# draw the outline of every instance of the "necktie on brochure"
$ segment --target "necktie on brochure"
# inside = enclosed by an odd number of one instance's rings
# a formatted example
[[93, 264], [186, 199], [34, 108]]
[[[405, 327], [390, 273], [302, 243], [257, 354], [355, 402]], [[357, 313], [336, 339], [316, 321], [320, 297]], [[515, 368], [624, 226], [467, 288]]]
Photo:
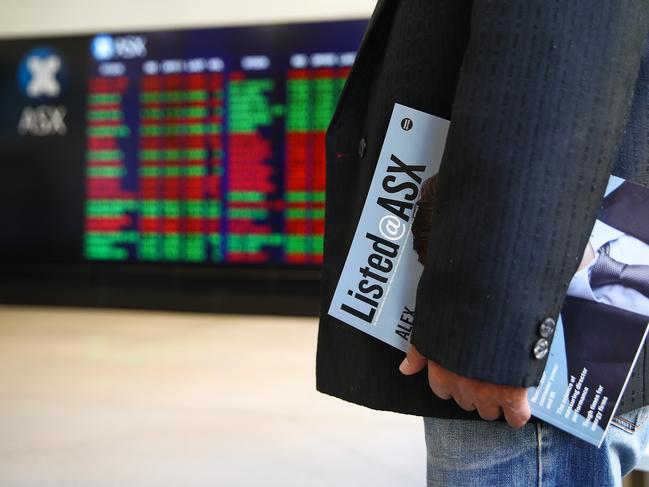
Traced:
[[590, 278], [591, 289], [595, 289], [607, 285], [619, 284], [637, 291], [649, 299], [649, 265], [634, 265], [622, 263], [610, 257], [608, 245], [602, 249], [596, 263], [591, 267]]

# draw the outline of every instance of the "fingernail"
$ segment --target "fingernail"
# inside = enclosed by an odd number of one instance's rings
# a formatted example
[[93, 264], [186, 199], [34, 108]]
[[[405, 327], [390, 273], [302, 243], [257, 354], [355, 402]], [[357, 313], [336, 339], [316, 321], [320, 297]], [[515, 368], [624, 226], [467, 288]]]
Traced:
[[399, 367], [400, 372], [404, 374], [408, 373], [409, 365], [408, 357], [406, 357], [401, 363]]

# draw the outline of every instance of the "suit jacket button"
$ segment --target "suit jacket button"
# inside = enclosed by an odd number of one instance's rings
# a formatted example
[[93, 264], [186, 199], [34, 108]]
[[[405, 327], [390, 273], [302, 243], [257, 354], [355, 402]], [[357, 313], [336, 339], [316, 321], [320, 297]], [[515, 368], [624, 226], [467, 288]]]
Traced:
[[549, 338], [553, 334], [555, 330], [556, 324], [555, 320], [551, 318], [547, 318], [540, 324], [539, 331], [539, 335], [543, 338]]
[[366, 153], [367, 145], [367, 140], [364, 136], [359, 142], [358, 153], [359, 158], [363, 159]]
[[533, 350], [534, 357], [539, 360], [545, 358], [549, 350], [549, 341], [544, 338], [540, 338], [536, 343]]

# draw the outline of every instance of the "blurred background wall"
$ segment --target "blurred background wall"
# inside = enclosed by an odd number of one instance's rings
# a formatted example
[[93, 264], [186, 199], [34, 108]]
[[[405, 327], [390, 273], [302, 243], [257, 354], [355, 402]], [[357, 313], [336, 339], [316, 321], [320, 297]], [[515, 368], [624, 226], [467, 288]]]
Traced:
[[100, 30], [119, 30], [156, 29], [168, 27], [190, 27], [271, 22], [285, 22], [309, 20], [328, 20], [369, 17], [376, 0], [328, 0], [324, 1], [266, 0], [239, 0], [233, 1], [211, 0], [174, 1], [168, 0], [113, 0], [109, 1], [65, 0], [50, 1], [36, 0], [3, 0], [0, 18], [0, 37], [7, 37], [61, 33], [85, 33]]

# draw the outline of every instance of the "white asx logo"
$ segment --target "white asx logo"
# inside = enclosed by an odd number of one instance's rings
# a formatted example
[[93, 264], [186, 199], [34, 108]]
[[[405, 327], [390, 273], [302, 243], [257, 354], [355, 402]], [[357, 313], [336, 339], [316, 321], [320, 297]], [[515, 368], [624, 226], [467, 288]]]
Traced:
[[18, 126], [18, 134], [24, 136], [29, 135], [43, 137], [41, 136], [66, 135], [67, 131], [67, 127], [65, 121], [67, 110], [64, 106], [40, 106], [36, 107], [24, 107]]
[[55, 55], [51, 55], [45, 58], [35, 57], [28, 58], [27, 67], [31, 74], [31, 79], [26, 87], [26, 93], [33, 98], [37, 98], [42, 96], [53, 97], [58, 97], [60, 93], [61, 89], [60, 85], [56, 77], [61, 67], [61, 59]]
[[93, 39], [91, 48], [93, 56], [97, 61], [107, 61], [116, 58], [127, 59], [142, 58], [147, 56], [146, 37], [139, 35], [128, 35], [117, 37], [113, 37], [106, 34], [102, 34], [97, 36]]
[[61, 54], [51, 46], [41, 45], [30, 50], [22, 59], [19, 66], [17, 75], [19, 87], [23, 95], [33, 100], [41, 101], [44, 103], [37, 106], [27, 106], [23, 108], [17, 127], [18, 134], [22, 136], [49, 136], [53, 135], [64, 136], [68, 131], [65, 119], [68, 110], [63, 105], [49, 106], [45, 103], [50, 99], [62, 97], [68, 83], [67, 68]]
[[18, 71], [18, 78], [19, 86], [23, 94], [30, 98], [55, 98], [60, 96], [62, 92], [62, 83], [65, 79], [63, 60], [58, 52], [49, 46], [39, 46], [27, 53], [21, 61]]
[[98, 35], [93, 39], [92, 44], [92, 53], [95, 59], [99, 61], [109, 60], [112, 59], [115, 54], [115, 45], [112, 37], [108, 35]]

